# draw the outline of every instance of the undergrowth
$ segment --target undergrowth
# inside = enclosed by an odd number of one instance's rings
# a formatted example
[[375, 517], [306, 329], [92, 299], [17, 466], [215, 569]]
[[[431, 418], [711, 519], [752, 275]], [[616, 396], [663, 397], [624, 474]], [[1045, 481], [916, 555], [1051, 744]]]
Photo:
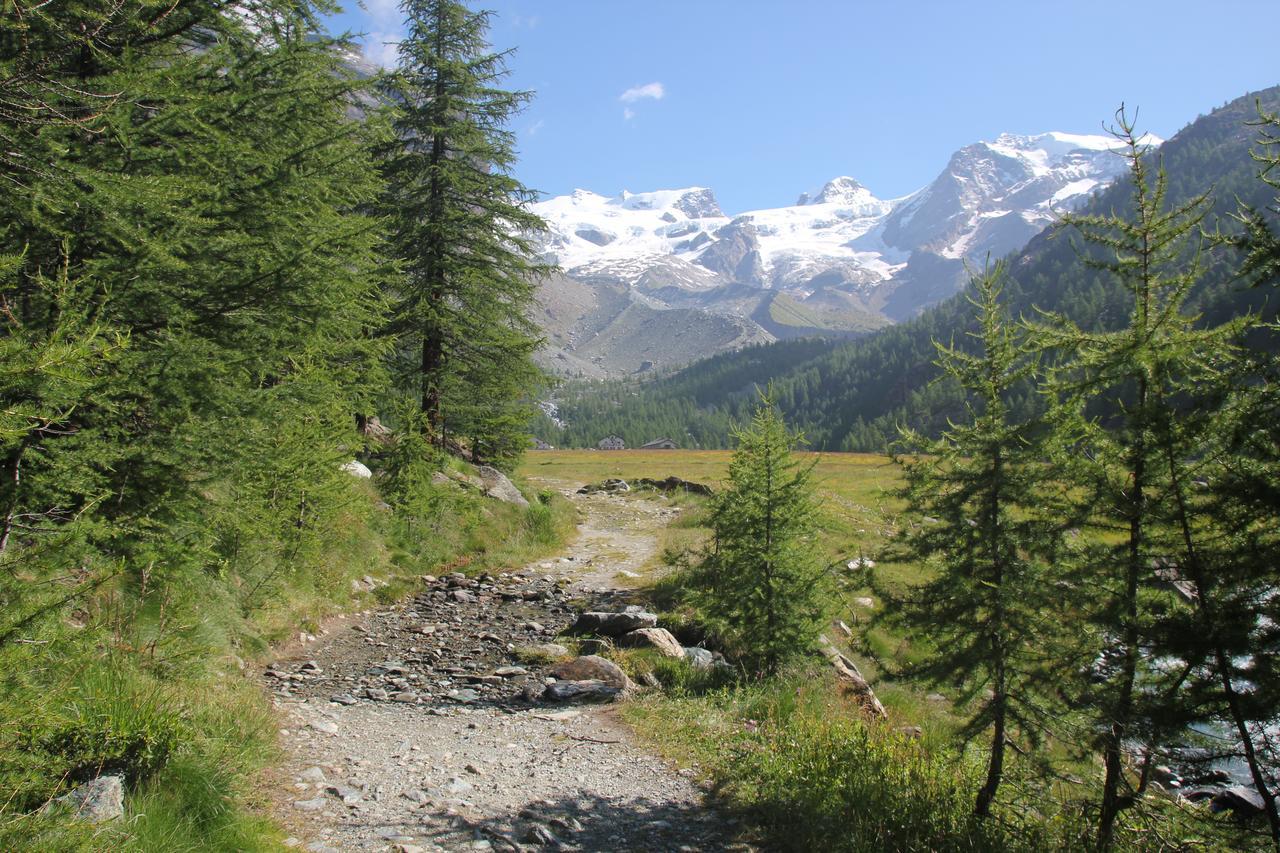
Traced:
[[[299, 544], [243, 536], [201, 570], [163, 572], [158, 561], [142, 570], [35, 572], [19, 559], [0, 575], [0, 835], [1, 850], [249, 851], [279, 849], [279, 836], [268, 816], [266, 794], [258, 788], [259, 771], [277, 758], [276, 723], [254, 675], [275, 644], [321, 628], [326, 616], [401, 598], [418, 585], [422, 575], [522, 565], [559, 547], [573, 532], [577, 510], [552, 492], [535, 495], [527, 509], [489, 499], [454, 485], [418, 483], [410, 505], [388, 505], [371, 482], [347, 478], [346, 495], [315, 539]], [[121, 774], [126, 786], [125, 816], [95, 828], [70, 819], [54, 800], [76, 785], [104, 774]]]

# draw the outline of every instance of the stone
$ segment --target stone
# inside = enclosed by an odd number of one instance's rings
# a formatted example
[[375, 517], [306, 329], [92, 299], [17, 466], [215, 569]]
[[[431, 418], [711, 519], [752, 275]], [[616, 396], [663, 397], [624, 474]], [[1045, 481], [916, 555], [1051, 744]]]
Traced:
[[318, 797], [313, 799], [294, 801], [294, 808], [303, 811], [321, 811], [327, 806], [327, 800], [323, 797]]
[[678, 659], [685, 657], [683, 648], [679, 642], [667, 629], [656, 628], [641, 628], [623, 635], [619, 640], [619, 645], [630, 647], [651, 647], [657, 649], [663, 656]]
[[522, 507], [528, 507], [529, 503], [506, 475], [491, 466], [482, 465], [477, 467], [477, 472], [483, 484], [483, 490], [487, 496]]
[[715, 663], [715, 658], [714, 653], [709, 650], [699, 647], [683, 647], [683, 653], [685, 658], [691, 666], [697, 669], [711, 669]]
[[857, 597], [853, 599], [853, 604], [864, 609], [874, 609], [876, 605], [875, 599], [868, 597]]
[[603, 482], [602, 487], [605, 491], [612, 492], [626, 492], [630, 491], [630, 485], [624, 480], [616, 478], [610, 478]]
[[518, 652], [527, 656], [551, 658], [556, 659], [568, 657], [570, 653], [566, 647], [560, 644], [554, 643], [544, 643], [521, 647]]
[[466, 781], [459, 777], [454, 776], [445, 787], [446, 791], [454, 796], [471, 791], [474, 787], [471, 783]]
[[620, 613], [595, 612], [591, 611], [580, 614], [571, 629], [579, 633], [592, 633], [604, 636], [616, 637], [638, 629], [657, 627], [658, 617], [654, 614], [633, 606]]
[[356, 460], [352, 460], [343, 464], [341, 470], [353, 476], [364, 479], [371, 479], [373, 475], [371, 471], [368, 467]]
[[360, 802], [363, 798], [362, 792], [354, 787], [347, 785], [338, 784], [326, 786], [325, 792], [339, 799], [345, 804], [352, 804]]
[[314, 720], [308, 724], [310, 728], [319, 732], [332, 735], [336, 735], [340, 729], [337, 724], [329, 720]]
[[367, 688], [365, 692], [366, 697], [375, 701], [387, 701], [389, 698], [389, 694], [385, 689], [379, 688]]
[[303, 771], [299, 774], [299, 778], [304, 782], [323, 783], [327, 781], [327, 779], [323, 769], [317, 766], [313, 766]]
[[1241, 817], [1248, 817], [1260, 814], [1265, 810], [1265, 804], [1258, 792], [1251, 787], [1243, 785], [1236, 785], [1221, 791], [1211, 800], [1210, 807], [1211, 811], [1215, 813], [1230, 811]]
[[480, 696], [477, 691], [467, 688], [449, 690], [446, 697], [458, 703], [468, 704], [479, 700]]
[[584, 681], [593, 680], [602, 682], [609, 686], [622, 690], [630, 689], [633, 685], [627, 675], [614, 663], [596, 655], [584, 655], [569, 661], [562, 662], [551, 668], [550, 674], [561, 681]]
[[509, 678], [527, 674], [528, 670], [520, 666], [505, 666], [494, 670], [493, 674], [502, 678]]
[[541, 698], [546, 701], [556, 702], [579, 701], [613, 701], [623, 696], [623, 690], [595, 680], [585, 680], [581, 681], [558, 681], [548, 685], [544, 688]]
[[449, 595], [452, 600], [459, 603], [468, 603], [476, 601], [476, 596], [468, 591], [459, 589], [457, 590], [453, 590]]
[[102, 823], [121, 817], [124, 811], [123, 796], [123, 778], [117, 774], [98, 777], [77, 787], [54, 802], [68, 806], [73, 809], [75, 817], [92, 824]]
[[557, 848], [561, 846], [560, 840], [545, 826], [538, 823], [534, 823], [527, 832], [524, 840], [530, 843], [540, 846], [546, 846]]
[[353, 695], [346, 693], [332, 695], [329, 700], [334, 703], [347, 706], [356, 704], [359, 702]]

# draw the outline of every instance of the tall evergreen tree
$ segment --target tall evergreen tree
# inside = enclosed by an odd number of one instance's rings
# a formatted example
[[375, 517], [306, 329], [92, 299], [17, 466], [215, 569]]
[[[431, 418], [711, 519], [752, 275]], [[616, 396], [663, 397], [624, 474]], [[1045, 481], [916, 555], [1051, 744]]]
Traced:
[[527, 392], [528, 384], [509, 380], [537, 376], [528, 357], [541, 341], [530, 316], [536, 280], [549, 269], [533, 259], [533, 237], [546, 226], [526, 205], [536, 197], [510, 174], [515, 161], [514, 136], [506, 125], [530, 99], [531, 93], [501, 89], [510, 51], [492, 53], [485, 38], [491, 16], [450, 0], [405, 0], [401, 7], [407, 18], [407, 36], [400, 46], [400, 65], [388, 89], [398, 106], [394, 124], [399, 139], [386, 158], [387, 204], [392, 225], [392, 248], [403, 269], [392, 328], [400, 342], [397, 374], [418, 398], [426, 427], [438, 443], [451, 431], [461, 430], [482, 453], [493, 445], [509, 446], [519, 420], [476, 418], [476, 400], [502, 409]]
[[991, 745], [985, 782], [977, 794], [975, 814], [987, 816], [1001, 784], [1007, 742], [1018, 732], [1037, 743], [1044, 726], [1056, 620], [1048, 614], [1063, 611], [1062, 591], [1049, 582], [1050, 569], [1060, 552], [1066, 515], [1051, 512], [1063, 505], [1053, 486], [1035, 423], [1012, 417], [1006, 399], [1011, 388], [1035, 374], [1036, 364], [1004, 316], [999, 302], [1003, 267], [999, 264], [973, 279], [971, 300], [980, 318], [976, 354], [938, 343], [939, 366], [969, 394], [969, 416], [932, 441], [905, 429], [894, 460], [904, 467], [907, 513], [917, 522], [904, 529], [905, 558], [934, 566], [937, 577], [902, 603], [902, 616], [914, 625], [928, 625], [936, 651], [921, 669], [935, 681], [963, 685], [968, 694], [983, 695], [966, 725], [970, 735], [990, 731]]
[[1122, 107], [1113, 132], [1123, 144], [1133, 190], [1132, 209], [1127, 215], [1071, 215], [1063, 223], [1078, 232], [1093, 254], [1080, 253], [1086, 262], [1110, 275], [1130, 299], [1128, 326], [1114, 331], [1086, 332], [1060, 315], [1036, 330], [1045, 344], [1067, 355], [1051, 380], [1062, 408], [1061, 432], [1077, 451], [1059, 465], [1071, 478], [1098, 534], [1087, 564], [1094, 570], [1086, 585], [1098, 591], [1091, 611], [1102, 655], [1085, 700], [1098, 716], [1104, 773], [1096, 840], [1099, 850], [1113, 847], [1118, 816], [1143, 794], [1147, 775], [1134, 784], [1126, 766], [1126, 754], [1139, 743], [1152, 755], [1161, 740], [1187, 723], [1189, 715], [1181, 688], [1194, 661], [1172, 671], [1157, 665], [1158, 655], [1170, 649], [1166, 633], [1169, 614], [1181, 607], [1170, 587], [1171, 574], [1188, 570], [1179, 540], [1180, 500], [1194, 479], [1196, 443], [1205, 436], [1205, 422], [1187, 418], [1183, 408], [1217, 368], [1216, 357], [1230, 344], [1231, 329], [1202, 330], [1185, 309], [1186, 297], [1202, 273], [1200, 227], [1207, 202], [1203, 194], [1170, 209], [1166, 204], [1168, 180], [1161, 165], [1155, 165]]
[[744, 664], [761, 675], [775, 675], [785, 661], [812, 648], [821, 618], [826, 570], [814, 552], [813, 538], [816, 509], [811, 478], [815, 462], [801, 463], [791, 453], [801, 437], [790, 432], [769, 397], [764, 396], [748, 426], [735, 432], [738, 444], [729, 466], [729, 487], [714, 498], [710, 523], [714, 535], [712, 551], [705, 556], [695, 576], [702, 608], [714, 624], [740, 651]]

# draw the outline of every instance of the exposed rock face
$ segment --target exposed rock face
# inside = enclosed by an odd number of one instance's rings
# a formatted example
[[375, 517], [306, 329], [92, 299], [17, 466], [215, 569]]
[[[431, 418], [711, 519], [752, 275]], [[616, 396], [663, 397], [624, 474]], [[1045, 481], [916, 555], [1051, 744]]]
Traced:
[[685, 657], [684, 650], [677, 639], [666, 629], [656, 628], [643, 628], [629, 632], [621, 637], [619, 641], [620, 645], [632, 647], [653, 647], [667, 657], [678, 659]]
[[758, 284], [764, 276], [760, 247], [756, 226], [746, 219], [739, 218], [724, 226], [716, 232], [717, 240], [706, 249], [698, 259], [697, 263], [728, 278], [730, 282], [754, 285]]
[[713, 191], [707, 188], [697, 188], [686, 192], [676, 201], [673, 207], [692, 219], [704, 218], [723, 217], [724, 215], [714, 195]]
[[490, 497], [523, 507], [529, 507], [528, 502], [506, 475], [494, 468], [482, 465], [477, 468], [477, 472], [482, 482], [485, 493]]

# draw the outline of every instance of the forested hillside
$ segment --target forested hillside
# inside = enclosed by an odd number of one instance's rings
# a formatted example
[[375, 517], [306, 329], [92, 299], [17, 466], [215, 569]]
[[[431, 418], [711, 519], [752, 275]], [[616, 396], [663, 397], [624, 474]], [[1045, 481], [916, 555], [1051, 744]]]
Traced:
[[[933, 434], [963, 413], [964, 396], [953, 383], [938, 380], [934, 340], [969, 347], [974, 324], [971, 308], [963, 293], [912, 320], [848, 343], [786, 342], [717, 356], [657, 380], [569, 385], [556, 395], [563, 431], [548, 423], [539, 424], [543, 439], [568, 446], [588, 446], [612, 431], [633, 444], [664, 434], [691, 446], [730, 447], [730, 424], [746, 420], [757, 399], [757, 389], [773, 384], [773, 400], [816, 450], [883, 450], [903, 424]], [[1175, 206], [1204, 191], [1210, 195], [1207, 230], [1238, 231], [1240, 226], [1233, 218], [1239, 202], [1264, 210], [1273, 192], [1258, 177], [1260, 166], [1251, 156], [1257, 136], [1258, 105], [1273, 113], [1280, 104], [1280, 87], [1240, 97], [1190, 124], [1151, 155], [1162, 159], [1169, 176], [1169, 199]], [[1061, 312], [1088, 329], [1111, 329], [1127, 320], [1126, 295], [1101, 271], [1085, 264], [1082, 255], [1099, 249], [1082, 247], [1050, 228], [1009, 260], [1009, 278], [1003, 298], [1010, 313], [1032, 319], [1041, 311]], [[1193, 291], [1187, 307], [1210, 322], [1251, 310], [1273, 312], [1266, 295], [1238, 279], [1230, 248], [1207, 246], [1206, 273]], [[1085, 211], [1125, 213], [1132, 189], [1122, 183], [1100, 192]], [[1009, 390], [1013, 411], [1024, 414], [1037, 403], [1029, 387]]]

